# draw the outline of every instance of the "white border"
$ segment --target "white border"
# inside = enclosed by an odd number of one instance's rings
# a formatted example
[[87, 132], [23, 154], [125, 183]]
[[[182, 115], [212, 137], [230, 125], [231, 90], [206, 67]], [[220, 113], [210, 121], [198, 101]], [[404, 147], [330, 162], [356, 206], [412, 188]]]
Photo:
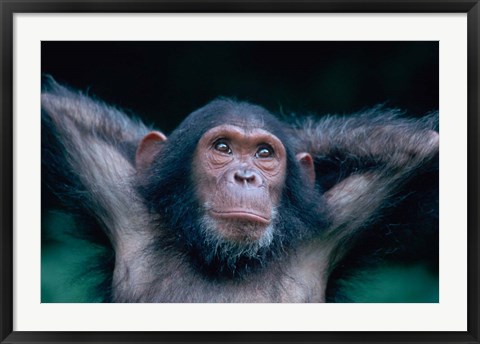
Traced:
[[[467, 170], [466, 166], [467, 110], [467, 19], [466, 14], [47, 14], [14, 14], [14, 196], [14, 330], [31, 331], [55, 330], [78, 331], [226, 330], [299, 330], [368, 331], [381, 330], [466, 331], [467, 231]], [[40, 44], [41, 40], [429, 40], [440, 41], [440, 70], [441, 164], [440, 204], [441, 221], [440, 304], [256, 304], [238, 305], [214, 304], [202, 305], [180, 304], [40, 304], [40, 293]]]

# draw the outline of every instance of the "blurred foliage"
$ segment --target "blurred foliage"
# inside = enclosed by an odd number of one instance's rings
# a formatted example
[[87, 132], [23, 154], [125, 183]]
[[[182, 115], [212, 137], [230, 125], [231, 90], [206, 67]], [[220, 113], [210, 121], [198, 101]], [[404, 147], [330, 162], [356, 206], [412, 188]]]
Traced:
[[439, 302], [439, 280], [438, 275], [422, 263], [407, 264], [389, 263], [384, 263], [377, 266], [366, 268], [360, 271], [355, 275], [341, 280], [337, 283], [342, 293], [348, 298], [348, 302], [375, 303], [435, 303]]
[[97, 269], [99, 259], [102, 259], [106, 249], [75, 236], [76, 225], [72, 217], [62, 212], [51, 211], [42, 213], [42, 238], [41, 271], [41, 303], [55, 302], [68, 303], [91, 302], [100, 302], [102, 293], [98, 293], [95, 289], [103, 282], [102, 270]]
[[[273, 42], [75, 42], [43, 41], [42, 46], [42, 73], [51, 74], [56, 80], [128, 110], [167, 133], [174, 129], [183, 118], [216, 97], [226, 96], [257, 103], [278, 114], [319, 115], [331, 113], [348, 114], [381, 103], [406, 110], [411, 115], [421, 115], [438, 108], [439, 68], [438, 42], [321, 42], [307, 41]], [[94, 268], [103, 253], [102, 248], [74, 237], [75, 225], [71, 217], [51, 210], [62, 207], [54, 197], [42, 190], [42, 302], [95, 302], [100, 300], [91, 291], [104, 277]], [[438, 302], [438, 276], [427, 271], [420, 263], [407, 265], [389, 264], [377, 265], [338, 283], [343, 292], [354, 302]]]

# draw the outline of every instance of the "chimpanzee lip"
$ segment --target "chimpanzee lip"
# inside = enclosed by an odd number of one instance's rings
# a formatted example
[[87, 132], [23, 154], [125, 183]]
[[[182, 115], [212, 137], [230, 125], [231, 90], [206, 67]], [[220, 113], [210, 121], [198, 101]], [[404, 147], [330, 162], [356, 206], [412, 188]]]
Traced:
[[231, 209], [233, 210], [219, 211], [212, 210], [211, 212], [217, 217], [228, 219], [237, 219], [250, 222], [256, 222], [264, 224], [270, 224], [271, 219], [254, 212], [248, 211], [241, 209]]

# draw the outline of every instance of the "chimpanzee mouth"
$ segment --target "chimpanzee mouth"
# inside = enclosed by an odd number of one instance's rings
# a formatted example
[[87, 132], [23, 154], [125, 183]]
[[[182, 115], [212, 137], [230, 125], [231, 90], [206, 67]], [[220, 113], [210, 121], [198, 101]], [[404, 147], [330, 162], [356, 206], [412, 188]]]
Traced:
[[212, 215], [215, 217], [228, 220], [234, 220], [246, 222], [254, 222], [267, 225], [271, 223], [271, 218], [268, 218], [259, 214], [253, 212], [240, 209], [234, 209], [226, 211], [220, 211], [222, 212], [211, 210]]

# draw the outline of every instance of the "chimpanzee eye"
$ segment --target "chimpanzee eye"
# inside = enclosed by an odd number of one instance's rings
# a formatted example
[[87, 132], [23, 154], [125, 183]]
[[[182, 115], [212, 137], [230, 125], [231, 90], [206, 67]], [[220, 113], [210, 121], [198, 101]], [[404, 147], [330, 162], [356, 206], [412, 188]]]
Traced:
[[227, 154], [231, 154], [232, 152], [230, 148], [227, 143], [223, 142], [225, 141], [219, 140], [221, 141], [217, 141], [214, 145], [215, 150], [216, 150], [223, 153]]
[[273, 148], [267, 145], [261, 145], [257, 151], [255, 156], [258, 158], [268, 158], [273, 156]]

